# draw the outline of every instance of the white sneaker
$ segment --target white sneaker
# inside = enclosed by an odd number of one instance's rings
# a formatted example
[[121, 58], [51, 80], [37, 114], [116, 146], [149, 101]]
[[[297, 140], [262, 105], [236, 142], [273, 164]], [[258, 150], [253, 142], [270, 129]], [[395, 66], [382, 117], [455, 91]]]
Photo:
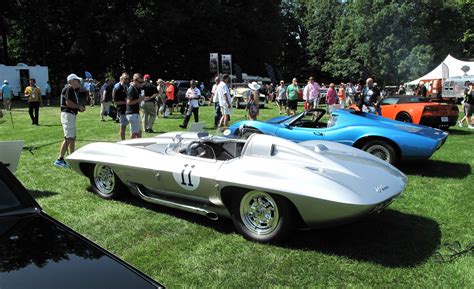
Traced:
[[474, 126], [470, 125], [468, 125], [469, 130], [470, 129], [474, 129]]
[[463, 125], [461, 121], [459, 121], [458, 124], [459, 127], [463, 127]]

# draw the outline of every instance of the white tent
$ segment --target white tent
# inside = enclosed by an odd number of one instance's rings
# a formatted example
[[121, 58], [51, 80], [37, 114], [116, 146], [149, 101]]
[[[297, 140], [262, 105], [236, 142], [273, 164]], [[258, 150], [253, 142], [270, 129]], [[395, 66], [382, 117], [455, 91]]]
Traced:
[[460, 76], [464, 76], [464, 72], [460, 69], [464, 66], [468, 66], [472, 69], [469, 71], [474, 71], [474, 62], [463, 61], [455, 58], [450, 55], [448, 55], [442, 63], [437, 66], [437, 67], [427, 74], [415, 80], [406, 83], [406, 85], [416, 85], [422, 80], [440, 79], [444, 78]]

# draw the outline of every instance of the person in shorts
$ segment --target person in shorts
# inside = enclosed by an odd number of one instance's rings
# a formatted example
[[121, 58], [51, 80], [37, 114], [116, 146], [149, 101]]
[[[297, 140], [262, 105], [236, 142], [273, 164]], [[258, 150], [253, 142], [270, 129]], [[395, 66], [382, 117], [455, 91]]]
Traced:
[[196, 123], [199, 122], [199, 103], [198, 101], [201, 95], [200, 91], [196, 86], [197, 82], [195, 80], [191, 80], [190, 85], [186, 93], [186, 97], [188, 100], [188, 107], [185, 118], [183, 124], [179, 125], [179, 127], [186, 129], [192, 114], [194, 115], [194, 119]]
[[297, 110], [298, 94], [298, 90], [297, 79], [293, 77], [292, 83], [287, 87], [286, 94], [288, 100], [288, 104], [289, 114], [291, 115], [295, 115]]
[[125, 140], [125, 134], [126, 128], [129, 123], [126, 116], [126, 103], [127, 93], [129, 81], [129, 73], [123, 73], [120, 78], [120, 81], [114, 86], [112, 94], [113, 101], [117, 109], [117, 119], [120, 124], [120, 130], [119, 132], [121, 140]]
[[1, 88], [1, 95], [3, 99], [4, 108], [8, 111], [12, 110], [11, 109], [11, 105], [12, 91], [10, 86], [8, 80], [4, 80], [3, 84]]
[[230, 80], [230, 76], [226, 74], [224, 74], [221, 82], [218, 84], [217, 89], [218, 98], [222, 116], [220, 120], [219, 125], [220, 128], [224, 128], [228, 126], [228, 121], [229, 123], [230, 116], [232, 113], [232, 108], [231, 106], [232, 100], [229, 89], [227, 85], [228, 84]]
[[112, 82], [110, 79], [106, 79], [103, 85], [100, 90], [100, 100], [101, 106], [100, 115], [101, 121], [105, 121], [104, 117], [108, 115], [109, 113], [111, 103], [112, 99], [112, 89], [113, 91]]
[[280, 115], [284, 112], [288, 113], [287, 109], [287, 105], [286, 90], [287, 89], [285, 85], [284, 80], [281, 80], [279, 86], [277, 86], [276, 91], [276, 102], [279, 108]]
[[61, 122], [64, 134], [64, 139], [61, 145], [58, 159], [54, 161], [54, 165], [59, 167], [68, 168], [69, 166], [64, 159], [65, 154], [68, 150], [70, 155], [75, 150], [76, 130], [76, 117], [78, 112], [82, 112], [86, 109], [79, 104], [79, 97], [80, 83], [81, 79], [75, 74], [70, 74], [67, 78], [67, 84], [62, 91], [60, 100], [61, 118]]
[[463, 127], [463, 122], [465, 119], [468, 128], [473, 129], [474, 129], [474, 126], [472, 120], [472, 112], [474, 105], [474, 94], [473, 83], [469, 81], [466, 85], [467, 87], [464, 92], [464, 100], [463, 109], [465, 116], [458, 122], [458, 126]]
[[141, 138], [141, 123], [139, 113], [140, 106], [140, 102], [145, 100], [145, 93], [141, 91], [144, 84], [144, 80], [142, 75], [138, 73], [134, 73], [132, 80], [132, 83], [127, 91], [126, 106], [126, 117], [130, 125], [131, 139], [137, 138]]

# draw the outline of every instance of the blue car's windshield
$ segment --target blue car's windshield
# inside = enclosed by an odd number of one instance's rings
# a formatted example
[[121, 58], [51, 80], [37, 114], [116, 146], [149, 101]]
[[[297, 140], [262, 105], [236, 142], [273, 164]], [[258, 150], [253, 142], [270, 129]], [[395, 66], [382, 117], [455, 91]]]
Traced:
[[275, 122], [279, 124], [287, 122], [290, 123], [296, 119], [300, 117], [300, 114], [296, 114], [298, 115], [290, 116], [286, 117], [282, 119], [277, 122]]

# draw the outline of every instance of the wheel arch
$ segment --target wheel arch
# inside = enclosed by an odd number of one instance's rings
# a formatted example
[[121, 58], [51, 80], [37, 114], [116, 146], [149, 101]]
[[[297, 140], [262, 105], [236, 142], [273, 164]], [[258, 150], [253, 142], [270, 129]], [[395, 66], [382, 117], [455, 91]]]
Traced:
[[[231, 208], [234, 201], [239, 199], [247, 192], [254, 190], [261, 190], [259, 189], [234, 186], [227, 186], [222, 188], [220, 192], [222, 202], [231, 213]], [[268, 193], [273, 196], [277, 196], [286, 200], [290, 206], [295, 219], [295, 226], [298, 228], [307, 228], [306, 224], [303, 220], [299, 211], [291, 200], [284, 196], [280, 194], [266, 191]]]
[[408, 116], [413, 124], [414, 120], [414, 119], [411, 113], [407, 111], [403, 110], [401, 111], [400, 111], [396, 114], [395, 119], [397, 119], [400, 115], [404, 114]]
[[353, 147], [360, 149], [362, 149], [363, 146], [370, 141], [377, 140], [384, 141], [391, 145], [394, 149], [397, 155], [397, 159], [399, 160], [402, 158], [402, 154], [401, 149], [397, 143], [390, 139], [385, 137], [379, 136], [366, 136], [359, 138], [355, 143], [354, 141]]

